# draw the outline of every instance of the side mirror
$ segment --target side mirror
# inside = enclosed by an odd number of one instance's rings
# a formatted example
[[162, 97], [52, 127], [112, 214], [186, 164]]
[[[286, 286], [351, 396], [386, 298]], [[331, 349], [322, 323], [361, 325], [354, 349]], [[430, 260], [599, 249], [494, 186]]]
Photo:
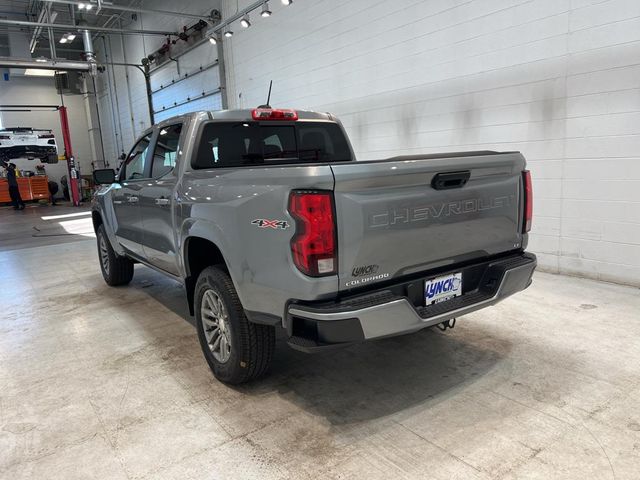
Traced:
[[94, 182], [97, 184], [102, 184], [106, 185], [116, 183], [116, 175], [115, 170], [111, 169], [97, 169], [99, 170], [94, 170], [93, 175]]
[[55, 153], [48, 153], [46, 157], [41, 159], [41, 163], [53, 164], [57, 164], [58, 162], [58, 155]]

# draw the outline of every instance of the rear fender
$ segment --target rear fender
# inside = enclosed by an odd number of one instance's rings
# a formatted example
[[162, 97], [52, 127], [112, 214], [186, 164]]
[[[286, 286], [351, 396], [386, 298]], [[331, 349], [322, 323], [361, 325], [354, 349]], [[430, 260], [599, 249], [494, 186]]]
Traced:
[[201, 219], [188, 219], [181, 225], [180, 236], [179, 268], [181, 276], [184, 278], [189, 300], [189, 308], [192, 309], [193, 301], [193, 288], [197, 279], [189, 270], [187, 244], [187, 239], [196, 237], [204, 239], [214, 244], [220, 252], [223, 258], [229, 274], [236, 289], [240, 301], [243, 302], [242, 275], [236, 262], [229, 257], [230, 247], [224, 234], [219, 226], [213, 222]]

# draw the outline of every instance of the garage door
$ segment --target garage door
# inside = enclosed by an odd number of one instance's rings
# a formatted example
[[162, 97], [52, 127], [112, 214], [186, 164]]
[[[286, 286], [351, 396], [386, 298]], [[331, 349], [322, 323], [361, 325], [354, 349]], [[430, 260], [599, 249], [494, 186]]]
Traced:
[[204, 110], [220, 110], [222, 106], [217, 48], [206, 42], [152, 71], [150, 76], [152, 95], [152, 99], [155, 121], [158, 122], [170, 117], [193, 111]]

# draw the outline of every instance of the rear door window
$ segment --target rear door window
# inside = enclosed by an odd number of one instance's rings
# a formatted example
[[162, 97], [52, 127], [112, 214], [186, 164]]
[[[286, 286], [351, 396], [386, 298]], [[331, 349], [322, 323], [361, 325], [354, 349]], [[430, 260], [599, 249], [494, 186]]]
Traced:
[[121, 168], [120, 176], [121, 180], [136, 180], [145, 178], [145, 172], [147, 163], [147, 152], [151, 141], [152, 133], [148, 133], [138, 141], [129, 154]]
[[337, 124], [325, 122], [301, 122], [282, 124], [247, 122], [228, 123], [224, 122], [211, 122], [204, 125], [201, 136], [200, 145], [192, 166], [198, 168], [233, 167], [267, 164], [284, 164], [291, 163], [351, 161], [351, 153], [345, 135]]
[[175, 167], [176, 159], [180, 137], [182, 130], [182, 124], [177, 124], [162, 128], [159, 132], [153, 155], [151, 176], [154, 178], [159, 178], [167, 174]]

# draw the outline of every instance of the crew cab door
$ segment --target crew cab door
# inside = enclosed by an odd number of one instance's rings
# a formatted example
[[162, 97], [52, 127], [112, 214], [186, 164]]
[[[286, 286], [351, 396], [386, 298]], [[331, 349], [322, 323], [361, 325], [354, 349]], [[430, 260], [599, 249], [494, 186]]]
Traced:
[[154, 133], [153, 150], [150, 155], [151, 179], [144, 183], [139, 196], [140, 200], [139, 204], [144, 232], [142, 240], [143, 244], [144, 256], [151, 264], [170, 273], [177, 275], [176, 240], [174, 225], [174, 210], [176, 206], [174, 194], [178, 179], [176, 161], [179, 154], [179, 146], [184, 123], [178, 122], [172, 125], [161, 127]]
[[139, 210], [140, 193], [145, 181], [148, 182], [149, 147], [151, 143], [152, 131], [150, 131], [138, 140], [126, 158], [120, 170], [118, 183], [113, 186], [113, 206], [116, 218], [115, 234], [121, 246], [129, 252], [142, 257], [142, 233], [143, 227]]

